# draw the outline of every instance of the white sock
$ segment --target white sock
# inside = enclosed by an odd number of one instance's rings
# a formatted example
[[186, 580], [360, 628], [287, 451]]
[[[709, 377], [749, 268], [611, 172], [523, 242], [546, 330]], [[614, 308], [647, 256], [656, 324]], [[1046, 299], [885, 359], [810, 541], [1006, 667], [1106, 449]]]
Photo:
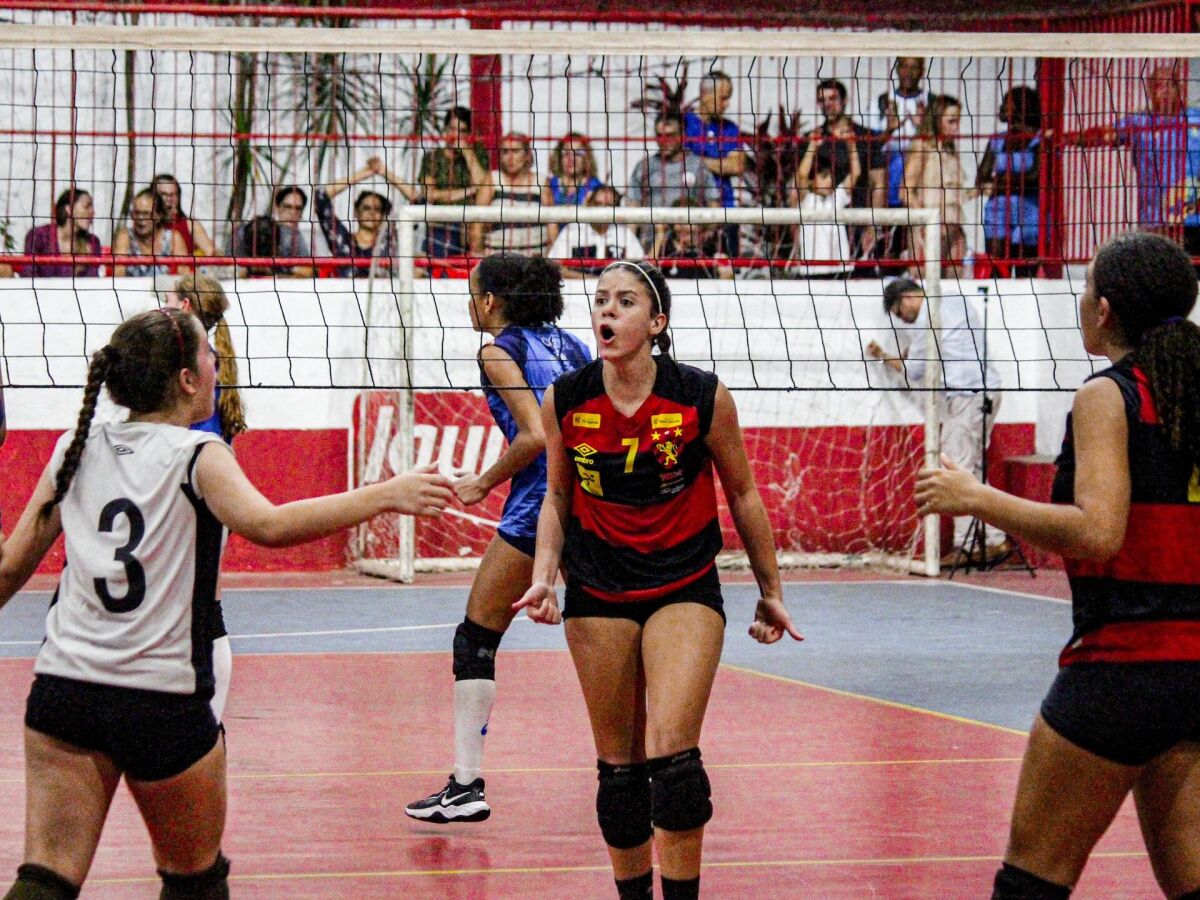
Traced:
[[232, 653], [229, 639], [227, 635], [214, 640], [212, 648], [212, 660], [215, 686], [213, 697], [210, 702], [214, 716], [218, 723], [222, 722], [222, 717], [228, 694], [231, 679], [232, 665]]
[[496, 682], [490, 679], [469, 679], [455, 682], [454, 702], [455, 714], [455, 755], [454, 780], [461, 785], [468, 785], [481, 775], [485, 731], [496, 695]]

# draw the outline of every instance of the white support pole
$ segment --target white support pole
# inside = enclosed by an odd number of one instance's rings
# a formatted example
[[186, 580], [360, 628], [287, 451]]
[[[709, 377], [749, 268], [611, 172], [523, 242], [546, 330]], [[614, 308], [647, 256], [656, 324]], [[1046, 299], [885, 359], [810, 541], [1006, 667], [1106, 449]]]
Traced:
[[[942, 228], [938, 211], [930, 210], [935, 214], [925, 223], [925, 290], [931, 339], [925, 346], [938, 349], [936, 361], [926, 361], [924, 385], [926, 389], [925, 418], [925, 465], [930, 468], [939, 466], [940, 432], [939, 388], [943, 380], [940, 346], [940, 323], [942, 256]], [[935, 578], [940, 572], [940, 515], [928, 514], [924, 521], [924, 574]]]
[[[412, 388], [412, 370], [414, 353], [415, 269], [415, 248], [416, 221], [403, 218], [398, 224], [396, 272], [396, 291], [400, 323], [400, 362], [397, 416], [397, 430], [400, 453], [400, 469], [405, 472], [414, 466], [415, 397]], [[415, 521], [412, 516], [400, 515], [398, 529], [399, 551], [399, 580], [411, 584], [415, 575]]]

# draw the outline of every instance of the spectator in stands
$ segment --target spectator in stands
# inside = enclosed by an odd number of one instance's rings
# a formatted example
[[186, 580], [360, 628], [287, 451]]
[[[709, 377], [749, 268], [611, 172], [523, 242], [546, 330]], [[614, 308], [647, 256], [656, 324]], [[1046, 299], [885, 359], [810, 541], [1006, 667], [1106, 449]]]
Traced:
[[[353, 233], [334, 213], [333, 199], [351, 186], [375, 176], [381, 176], [399, 189], [411, 203], [418, 194], [410, 185], [404, 183], [388, 169], [381, 158], [373, 157], [346, 181], [335, 182], [318, 189], [314, 195], [314, 204], [319, 221], [332, 255], [341, 258], [390, 260], [395, 254], [395, 230], [388, 222], [392, 209], [392, 202], [381, 193], [369, 190], [361, 191], [355, 200], [353, 209], [357, 227]], [[370, 274], [370, 267], [347, 266], [336, 269], [336, 277], [364, 277]]]
[[1007, 125], [1007, 130], [990, 138], [979, 166], [976, 182], [977, 189], [987, 197], [983, 211], [984, 233], [987, 255], [993, 261], [1004, 261], [1001, 271], [1015, 277], [1033, 277], [1037, 264], [1013, 265], [1011, 261], [1036, 258], [1038, 251], [1039, 221], [1039, 174], [1041, 158], [1041, 112], [1038, 91], [1026, 86], [1017, 86], [1006, 92], [1001, 103], [1000, 121]]
[[[100, 256], [101, 242], [91, 231], [94, 220], [94, 205], [90, 193], [72, 185], [60, 194], [54, 205], [54, 222], [31, 229], [24, 238], [24, 254], [30, 256]], [[99, 265], [95, 263], [34, 262], [21, 267], [22, 277], [94, 277], [99, 275]]]
[[[887, 206], [895, 208], [904, 206], [901, 196], [907, 152], [911, 141], [917, 135], [929, 104], [930, 96], [928, 89], [922, 86], [926, 63], [922, 57], [899, 57], [894, 64], [892, 88], [878, 96], [875, 129], [880, 135], [887, 164]], [[890, 230], [888, 244], [882, 255], [886, 258], [898, 259], [906, 248], [906, 229], [898, 227]]]
[[572, 132], [558, 142], [550, 157], [550, 172], [549, 187], [555, 205], [581, 205], [602, 183], [597, 174], [597, 164], [588, 138], [584, 135]]
[[[658, 153], [646, 156], [635, 168], [631, 176], [628, 197], [629, 205], [648, 207], [674, 207], [683, 199], [691, 199], [697, 207], [721, 206], [721, 196], [714, 177], [703, 160], [686, 149], [683, 144], [683, 118], [678, 112], [663, 112], [656, 118], [655, 130]], [[639, 239], [645, 244], [654, 234], [654, 226], [644, 226], [638, 229]]]
[[[112, 250], [114, 257], [130, 256], [153, 257], [188, 256], [187, 248], [181, 235], [170, 226], [165, 204], [160, 194], [147, 187], [135, 196], [132, 203], [129, 224], [118, 228], [113, 241]], [[114, 263], [112, 274], [116, 277], [139, 277], [169, 273], [169, 267], [166, 261], [158, 262], [148, 258], [145, 263]]]
[[[481, 144], [472, 140], [472, 119], [470, 110], [456, 105], [445, 114], [442, 134], [443, 146], [425, 153], [422, 159], [419, 176], [427, 203], [437, 205], [470, 205], [476, 202], [479, 191], [490, 180], [487, 151]], [[463, 256], [467, 251], [467, 237], [463, 223], [427, 223], [423, 252], [429, 257], [439, 258]]]
[[[307, 200], [307, 194], [297, 185], [285, 185], [274, 192], [272, 214], [259, 216], [235, 230], [231, 250], [234, 257], [255, 257], [312, 258], [309, 244], [300, 227]], [[246, 273], [253, 275], [283, 275], [297, 277], [310, 277], [313, 273], [312, 266], [296, 265], [251, 266]]]
[[[850, 170], [837, 182], [832, 159], [817, 159], [807, 191], [799, 201], [800, 223], [795, 227], [791, 257], [797, 264], [788, 267], [790, 273], [813, 279], [844, 279], [852, 269], [853, 254], [846, 226], [839, 221], [805, 222], [814, 213], [834, 215], [851, 204], [851, 187], [859, 180], [861, 172], [858, 153], [850, 153]], [[800, 196], [798, 182], [794, 196]]]
[[[598, 272], [614, 259], [641, 260], [645, 252], [633, 231], [625, 225], [615, 223], [587, 224], [575, 222], [562, 227], [548, 254], [550, 258], [564, 260], [598, 260], [597, 265], [580, 267], [563, 266], [563, 275], [567, 278], [582, 278], [585, 274]], [[589, 208], [617, 207], [620, 203], [620, 195], [612, 186], [601, 184], [588, 197], [585, 206]]]
[[[943, 269], [954, 275], [966, 254], [966, 239], [962, 206], [976, 195], [976, 190], [964, 188], [962, 167], [956, 146], [959, 135], [961, 108], [957, 99], [947, 95], [932, 95], [926, 108], [918, 135], [911, 143], [907, 154], [901, 196], [902, 205], [911, 208], [935, 208], [941, 211]], [[924, 227], [915, 226], [910, 229], [911, 258], [918, 261], [924, 258]]]
[[[684, 120], [685, 148], [699, 156], [715, 178], [721, 194], [721, 205], [726, 208], [737, 207], [733, 179], [747, 171], [748, 158], [738, 126], [724, 117], [732, 96], [733, 86], [731, 78], [721, 70], [713, 70], [703, 75], [696, 111], [687, 113]], [[731, 256], [739, 256], [739, 229], [737, 225], [726, 225], [723, 231], [725, 253]]]
[[[693, 279], [732, 279], [734, 274], [728, 258], [721, 250], [721, 237], [716, 226], [689, 223], [667, 226], [662, 224], [655, 227], [654, 254], [663, 273], [667, 278]], [[679, 197], [671, 206], [675, 208], [701, 208], [706, 205], [689, 196]]]
[[[840, 80], [826, 79], [817, 84], [816, 95], [817, 103], [824, 117], [824, 123], [808, 134], [795, 179], [801, 204], [810, 189], [810, 179], [822, 164], [831, 169], [834, 185], [841, 185], [850, 174], [852, 159], [856, 157], [860, 174], [850, 185], [850, 206], [857, 208], [883, 208], [887, 206], [888, 179], [887, 161], [881, 137], [853, 120], [847, 113], [847, 89]], [[860, 226], [851, 228], [851, 252], [855, 258], [865, 258], [874, 251], [878, 229]]]
[[190, 218], [182, 209], [181, 187], [173, 174], [161, 173], [154, 176], [149, 187], [161, 197], [166, 209], [168, 225], [180, 235], [184, 242], [188, 255], [203, 255], [212, 256], [216, 254], [214, 243], [201, 223]]
[[[494, 206], [503, 210], [520, 209], [534, 209], [555, 204], [549, 186], [543, 183], [533, 166], [533, 156], [528, 135], [510, 132], [502, 138], [499, 151], [499, 168], [483, 186], [477, 197], [477, 204]], [[495, 252], [508, 251], [530, 256], [540, 256], [551, 241], [551, 230], [546, 226], [535, 223], [502, 222], [493, 224], [479, 223], [472, 226], [471, 241], [472, 252], [481, 256]], [[557, 237], [557, 227], [553, 227], [553, 234]]]

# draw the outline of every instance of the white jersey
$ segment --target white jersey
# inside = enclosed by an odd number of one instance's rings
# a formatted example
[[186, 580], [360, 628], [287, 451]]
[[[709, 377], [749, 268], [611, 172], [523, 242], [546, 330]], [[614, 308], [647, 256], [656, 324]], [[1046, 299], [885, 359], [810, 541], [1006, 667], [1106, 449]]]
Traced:
[[[67, 562], [47, 616], [46, 639], [36, 660], [35, 672], [109, 685], [209, 697], [213, 689], [210, 619], [215, 612], [216, 589], [224, 529], [207, 508], [194, 479], [195, 462], [205, 442], [224, 444], [218, 435], [161, 423], [93, 423], [78, 470], [60, 506]], [[73, 433], [60, 437], [51, 460], [51, 472], [57, 472]]]

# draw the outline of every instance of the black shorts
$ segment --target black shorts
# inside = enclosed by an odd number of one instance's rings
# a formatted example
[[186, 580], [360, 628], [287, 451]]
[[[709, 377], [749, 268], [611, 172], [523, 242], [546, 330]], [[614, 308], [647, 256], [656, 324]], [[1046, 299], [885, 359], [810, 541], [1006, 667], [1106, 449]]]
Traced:
[[696, 581], [666, 595], [649, 600], [625, 602], [608, 601], [592, 595], [582, 586], [573, 587], [569, 578], [566, 585], [562, 615], [564, 619], [576, 617], [628, 618], [643, 627], [654, 613], [666, 606], [686, 602], [697, 603], [712, 609], [726, 622], [718, 572], [715, 565]]
[[27, 701], [25, 726], [84, 750], [101, 752], [129, 777], [141, 781], [161, 780], [181, 774], [212, 750], [218, 740], [219, 729], [208, 700], [195, 696], [96, 684], [41, 673], [36, 676]]
[[1182, 740], [1200, 741], [1200, 662], [1150, 662], [1144, 663], [1076, 663], [1061, 669], [1041, 707], [1041, 716], [1055, 732], [1083, 749], [1116, 763], [1126, 765], [1144, 765]]
[[214, 641], [222, 637], [226, 637], [228, 633], [224, 619], [222, 603], [217, 599], [209, 624], [210, 640]]
[[536, 538], [519, 536], [497, 529], [497, 535], [504, 541], [523, 554], [531, 558], [535, 557]]

